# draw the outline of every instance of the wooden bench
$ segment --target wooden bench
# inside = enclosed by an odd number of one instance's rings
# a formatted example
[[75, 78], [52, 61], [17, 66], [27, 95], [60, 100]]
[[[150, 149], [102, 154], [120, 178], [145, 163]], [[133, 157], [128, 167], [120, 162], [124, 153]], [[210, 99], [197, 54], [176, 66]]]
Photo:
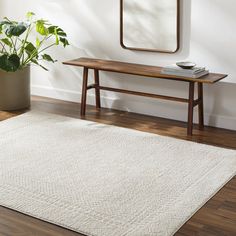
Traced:
[[[84, 116], [86, 111], [86, 105], [87, 91], [90, 89], [95, 89], [96, 99], [96, 106], [99, 110], [101, 107], [100, 94], [100, 90], [112, 91], [115, 92], [148, 97], [161, 99], [185, 103], [188, 103], [188, 119], [187, 134], [192, 136], [193, 126], [193, 117], [194, 107], [198, 105], [199, 121], [199, 129], [203, 129], [204, 127], [203, 84], [214, 84], [228, 76], [224, 74], [211, 73], [207, 75], [197, 79], [174, 76], [161, 74], [162, 67], [151, 66], [138, 64], [127, 63], [116, 61], [86, 58], [80, 58], [74, 60], [63, 62], [63, 64], [74, 66], [82, 67], [84, 68], [83, 73], [82, 100], [81, 98], [81, 116]], [[183, 98], [140, 92], [110, 87], [105, 87], [100, 85], [99, 76], [99, 71], [104, 71], [135, 75], [139, 76], [143, 76], [161, 79], [165, 79], [186, 82], [189, 84], [189, 94], [188, 98]], [[90, 69], [94, 70], [94, 84], [88, 85], [88, 70]], [[198, 96], [196, 100], [194, 96], [195, 88], [195, 84], [199, 85], [198, 86]]]

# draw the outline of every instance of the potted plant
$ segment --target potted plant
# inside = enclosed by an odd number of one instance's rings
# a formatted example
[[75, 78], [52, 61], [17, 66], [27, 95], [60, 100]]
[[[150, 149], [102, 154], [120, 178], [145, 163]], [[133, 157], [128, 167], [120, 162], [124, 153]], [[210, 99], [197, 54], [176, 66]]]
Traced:
[[0, 23], [0, 110], [15, 110], [27, 108], [30, 106], [30, 65], [33, 64], [41, 67], [46, 70], [47, 70], [41, 63], [42, 61], [55, 62], [50, 55], [44, 53], [50, 48], [61, 44], [65, 47], [69, 45], [66, 34], [60, 27], [50, 24], [47, 20], [41, 19], [35, 19], [34, 13], [30, 12], [27, 15], [25, 22], [12, 21], [6, 17]]

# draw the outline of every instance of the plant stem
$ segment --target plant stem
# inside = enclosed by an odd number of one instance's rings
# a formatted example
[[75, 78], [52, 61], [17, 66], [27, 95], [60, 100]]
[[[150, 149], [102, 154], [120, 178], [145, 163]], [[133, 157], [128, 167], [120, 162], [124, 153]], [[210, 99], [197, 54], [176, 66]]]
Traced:
[[45, 36], [41, 42], [40, 43], [39, 47], [32, 52], [30, 57], [29, 55], [28, 57], [24, 62], [24, 53], [23, 55], [22, 66], [26, 65], [26, 64], [32, 60], [35, 56], [39, 54], [39, 53], [38, 51], [43, 44], [44, 41], [49, 39], [52, 35], [48, 36]]
[[10, 37], [9, 38], [12, 44], [13, 48], [12, 49], [12, 53], [18, 54], [17, 53], [14, 43], [13, 39]]
[[54, 43], [48, 46], [36, 53], [37, 52], [34, 53], [28, 58], [26, 60], [23, 64], [22, 66], [24, 66], [28, 64], [36, 55], [38, 55], [44, 51], [56, 45], [56, 43]]
[[6, 51], [5, 46], [7, 44], [3, 44], [1, 41], [0, 44], [2, 47], [1, 53], [4, 53], [4, 50], [7, 54], [7, 49]]
[[16, 37], [14, 45], [14, 49], [17, 55], [17, 48], [16, 48], [18, 40], [18, 37]]
[[[25, 38], [24, 41], [24, 42], [21, 48], [20, 54], [19, 54], [22, 59], [21, 62], [22, 60], [22, 66], [27, 65], [27, 63], [28, 63], [38, 54], [37, 50], [34, 50], [31, 55], [32, 56], [28, 56], [28, 59], [27, 57], [25, 61], [24, 55], [24, 51], [26, 42], [31, 31], [32, 31], [33, 27], [31, 27], [32, 25], [34, 23], [30, 23], [32, 24], [30, 25]], [[43, 42], [49, 39], [52, 35], [48, 36], [45, 36], [41, 42], [40, 43], [40, 47], [39, 45], [38, 49], [42, 46]]]
[[39, 54], [48, 49], [56, 45], [56, 43], [54, 43], [50, 45], [38, 52], [38, 54]]
[[[24, 55], [25, 46], [26, 43], [29, 35], [31, 31], [31, 25], [33, 24], [30, 24], [28, 29], [24, 40], [23, 41], [22, 47], [21, 47], [19, 55], [20, 59], [22, 56], [23, 55]], [[24, 56], [23, 57], [22, 64], [24, 60]]]
[[52, 37], [52, 35], [48, 35], [50, 36], [45, 36], [41, 42], [40, 43], [40, 47], [39, 45], [38, 49], [43, 45], [44, 41], [46, 41]]

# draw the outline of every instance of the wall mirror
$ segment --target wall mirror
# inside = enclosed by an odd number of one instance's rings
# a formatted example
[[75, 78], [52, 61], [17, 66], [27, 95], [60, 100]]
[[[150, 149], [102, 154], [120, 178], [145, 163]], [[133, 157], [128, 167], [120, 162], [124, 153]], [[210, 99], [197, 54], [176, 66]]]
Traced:
[[179, 48], [179, 18], [180, 13], [179, 9], [180, 1], [178, 0], [120, 0], [121, 8], [121, 46], [126, 49], [134, 50], [149, 51], [159, 52], [172, 53], [176, 52]]

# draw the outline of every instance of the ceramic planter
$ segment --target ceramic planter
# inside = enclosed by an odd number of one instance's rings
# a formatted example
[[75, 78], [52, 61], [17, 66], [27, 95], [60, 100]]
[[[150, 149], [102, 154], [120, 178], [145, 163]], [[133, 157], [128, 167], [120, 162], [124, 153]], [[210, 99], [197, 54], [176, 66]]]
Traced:
[[0, 70], [0, 110], [9, 111], [16, 110], [25, 109], [30, 107], [30, 66], [16, 72], [7, 72]]

